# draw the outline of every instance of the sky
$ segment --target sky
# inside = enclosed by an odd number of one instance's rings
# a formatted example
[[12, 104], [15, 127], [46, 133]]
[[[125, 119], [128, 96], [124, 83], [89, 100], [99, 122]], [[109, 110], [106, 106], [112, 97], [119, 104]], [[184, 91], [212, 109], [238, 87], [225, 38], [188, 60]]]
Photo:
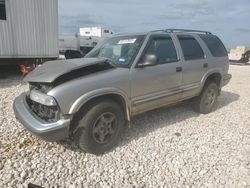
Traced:
[[59, 0], [59, 29], [60, 33], [74, 33], [79, 32], [79, 27], [101, 26], [111, 28], [116, 33], [126, 33], [146, 31], [169, 28], [179, 28], [205, 30], [210, 31], [220, 37], [227, 48], [234, 48], [238, 45], [245, 45], [250, 46], [250, 0], [176, 0], [172, 1], [168, 0], [69, 0]]

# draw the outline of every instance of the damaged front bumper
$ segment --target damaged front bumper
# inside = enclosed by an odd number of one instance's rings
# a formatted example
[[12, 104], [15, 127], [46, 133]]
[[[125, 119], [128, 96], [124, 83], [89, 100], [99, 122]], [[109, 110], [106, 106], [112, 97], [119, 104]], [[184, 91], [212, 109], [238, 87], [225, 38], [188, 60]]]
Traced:
[[70, 119], [60, 119], [57, 121], [52, 123], [44, 121], [40, 119], [30, 110], [28, 105], [26, 101], [26, 93], [23, 93], [15, 99], [13, 106], [16, 118], [20, 123], [22, 123], [24, 127], [30, 131], [30, 132], [38, 137], [43, 139], [47, 141], [56, 141], [61, 140], [65, 138], [69, 135], [69, 131]]

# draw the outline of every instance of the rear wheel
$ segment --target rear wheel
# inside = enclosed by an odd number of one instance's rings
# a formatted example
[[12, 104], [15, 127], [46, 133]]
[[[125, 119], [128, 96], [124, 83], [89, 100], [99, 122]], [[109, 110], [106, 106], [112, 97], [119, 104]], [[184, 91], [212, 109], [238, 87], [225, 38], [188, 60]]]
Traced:
[[125, 127], [125, 120], [123, 112], [120, 106], [116, 103], [110, 100], [106, 100], [108, 101], [103, 101], [99, 102], [91, 107], [90, 110], [83, 114], [78, 123], [78, 127], [76, 133], [75, 131], [74, 139], [81, 149], [87, 152], [95, 154], [101, 154], [111, 149], [115, 145], [116, 145], [118, 141], [122, 134]]
[[216, 83], [210, 81], [206, 83], [200, 95], [196, 98], [195, 99], [195, 110], [200, 113], [205, 114], [211, 112], [216, 102], [219, 92], [219, 91], [218, 87]]

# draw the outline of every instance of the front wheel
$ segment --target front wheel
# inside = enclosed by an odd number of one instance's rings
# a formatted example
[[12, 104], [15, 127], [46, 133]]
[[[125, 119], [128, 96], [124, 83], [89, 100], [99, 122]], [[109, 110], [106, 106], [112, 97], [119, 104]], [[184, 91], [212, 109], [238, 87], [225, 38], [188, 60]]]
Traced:
[[200, 95], [196, 98], [195, 99], [195, 111], [200, 112], [198, 113], [206, 114], [211, 112], [217, 100], [218, 94], [219, 94], [219, 90], [217, 84], [213, 82], [210, 82], [206, 83]]
[[125, 127], [125, 121], [124, 114], [120, 106], [116, 103], [110, 100], [106, 100], [108, 101], [103, 101], [99, 102], [91, 107], [89, 111], [82, 115], [78, 123], [78, 127], [75, 133], [74, 138], [76, 142], [82, 150], [91, 153], [98, 155], [103, 153], [111, 149], [115, 145], [116, 145], [118, 141], [122, 134]]

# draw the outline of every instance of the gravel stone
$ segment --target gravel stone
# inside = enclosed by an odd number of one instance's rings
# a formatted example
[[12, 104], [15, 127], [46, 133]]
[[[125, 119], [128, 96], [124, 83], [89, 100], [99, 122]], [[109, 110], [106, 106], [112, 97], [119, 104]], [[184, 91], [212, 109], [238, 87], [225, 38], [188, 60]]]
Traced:
[[68, 139], [60, 142], [48, 143], [33, 136], [16, 121], [12, 108], [13, 101], [16, 96], [28, 89], [28, 85], [22, 82], [22, 76], [12, 75], [4, 79], [0, 79], [0, 187], [27, 187], [28, 183], [31, 183], [46, 187], [149, 187], [250, 187], [250, 77], [250, 66], [242, 66], [232, 65], [229, 70], [233, 77], [230, 83], [223, 89], [216, 105], [216, 109], [212, 113], [205, 115], [195, 113], [192, 108], [192, 103], [188, 101], [171, 107], [158, 109], [133, 118], [131, 124], [131, 128], [127, 130], [119, 145], [111, 151], [101, 156], [97, 156], [82, 152]]

